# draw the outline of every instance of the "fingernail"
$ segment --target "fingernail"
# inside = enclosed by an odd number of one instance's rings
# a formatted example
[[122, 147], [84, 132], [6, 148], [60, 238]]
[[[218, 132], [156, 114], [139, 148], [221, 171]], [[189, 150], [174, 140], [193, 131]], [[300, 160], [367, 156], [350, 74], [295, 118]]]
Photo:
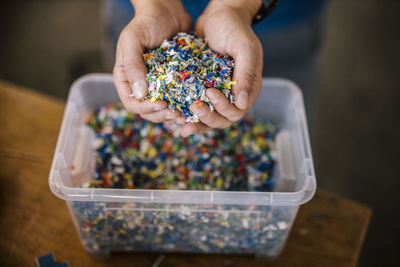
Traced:
[[237, 104], [239, 108], [243, 109], [247, 108], [248, 104], [248, 93], [245, 91], [241, 91], [239, 94], [237, 101]]
[[146, 90], [146, 83], [142, 81], [138, 81], [133, 84], [132, 89], [133, 92], [135, 97], [139, 99], [142, 99], [140, 98], [144, 97]]
[[207, 95], [209, 99], [212, 103], [213, 104], [217, 104], [218, 101], [216, 96], [211, 93], [207, 94]]
[[175, 118], [175, 114], [171, 113], [167, 113], [166, 118], [167, 119], [171, 119]]

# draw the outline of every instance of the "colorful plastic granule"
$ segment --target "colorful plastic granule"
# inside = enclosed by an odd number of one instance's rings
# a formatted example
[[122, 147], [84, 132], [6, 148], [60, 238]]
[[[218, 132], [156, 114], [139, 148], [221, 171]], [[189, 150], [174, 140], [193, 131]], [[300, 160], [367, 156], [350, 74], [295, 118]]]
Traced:
[[230, 205], [211, 205], [159, 203], [109, 202], [75, 201], [69, 203], [73, 216], [77, 223], [81, 239], [87, 251], [98, 254], [100, 253], [107, 254], [111, 251], [136, 251], [173, 252], [212, 253], [246, 253], [257, 254], [264, 257], [275, 256], [281, 251], [288, 235], [298, 207], [294, 206]]
[[217, 54], [207, 47], [206, 42], [192, 33], [179, 33], [169, 41], [165, 40], [159, 48], [147, 51], [143, 56], [148, 73], [147, 78], [149, 85], [147, 97], [154, 101], [158, 99], [165, 100], [168, 104], [169, 108], [173, 110], [178, 109], [187, 118], [186, 122], [199, 122], [198, 117], [190, 111], [189, 106], [196, 101], [201, 101], [209, 105], [212, 112], [213, 108], [206, 95], [206, 88], [215, 88], [219, 90], [233, 103], [234, 98], [231, 92], [231, 86], [237, 84], [232, 78], [234, 67], [234, 60], [230, 57]]
[[193, 135], [186, 138], [180, 137], [178, 128], [173, 127], [167, 128], [162, 123], [155, 124], [142, 119], [138, 116], [130, 114], [119, 104], [100, 107], [89, 120], [88, 124], [92, 127], [95, 132], [96, 165], [93, 179], [83, 187], [110, 188], [170, 189], [211, 190], [234, 191], [272, 191], [274, 182], [273, 176], [275, 165], [274, 138], [277, 130], [271, 123], [259, 122], [255, 123], [249, 119], [242, 120], [223, 130], [215, 129], [203, 135]]

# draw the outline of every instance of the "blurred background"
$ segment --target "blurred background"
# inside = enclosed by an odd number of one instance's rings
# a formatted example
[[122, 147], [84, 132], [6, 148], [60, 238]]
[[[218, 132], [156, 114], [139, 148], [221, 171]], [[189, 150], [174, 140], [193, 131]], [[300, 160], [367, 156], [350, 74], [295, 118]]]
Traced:
[[[400, 79], [399, 18], [400, 0], [333, 0], [328, 3], [320, 59], [318, 85], [314, 96], [312, 113], [309, 112], [310, 132], [318, 186], [369, 206], [374, 210], [358, 266], [395, 266], [398, 261], [400, 215], [396, 211], [399, 207], [400, 169], [397, 155], [400, 150], [399, 134], [395, 126], [399, 121]], [[29, 87], [46, 94], [65, 100], [71, 83], [78, 77], [86, 73], [97, 72], [110, 72], [111, 68], [103, 59], [104, 39], [102, 2], [98, 0], [56, 0], [20, 1], [2, 1], [0, 11], [0, 79], [6, 80]]]

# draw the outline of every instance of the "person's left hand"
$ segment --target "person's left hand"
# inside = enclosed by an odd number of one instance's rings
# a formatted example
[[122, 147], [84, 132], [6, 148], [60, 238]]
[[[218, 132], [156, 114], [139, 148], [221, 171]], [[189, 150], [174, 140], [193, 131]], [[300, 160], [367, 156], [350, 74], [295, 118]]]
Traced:
[[[180, 124], [185, 124], [185, 119], [179, 111], [174, 112], [167, 107], [166, 101], [162, 100], [151, 101], [151, 99], [144, 99], [148, 93], [148, 83], [146, 79], [147, 70], [143, 58], [143, 53], [148, 49], [152, 49], [159, 46], [164, 40], [169, 38], [179, 32], [183, 31], [187, 31], [191, 29], [191, 19], [184, 8], [180, 0], [132, 0], [135, 10], [135, 16], [128, 25], [124, 28], [119, 37], [117, 45], [115, 65], [113, 71], [114, 82], [121, 101], [127, 110], [131, 113], [138, 114], [145, 119], [154, 122], [174, 122]], [[130, 97], [132, 92], [135, 97]]]
[[235, 103], [232, 105], [222, 92], [216, 89], [212, 88], [207, 89], [206, 93], [211, 103], [215, 109], [212, 113], [207, 105], [198, 106], [194, 102], [190, 107], [191, 111], [199, 117], [200, 123], [187, 123], [181, 127], [181, 135], [185, 137], [191, 134], [204, 133], [213, 128], [224, 128], [229, 127], [232, 123], [241, 119], [248, 111], [253, 104], [259, 94], [261, 88], [262, 80], [263, 53], [261, 44], [251, 27], [252, 20], [258, 9], [261, 5], [261, 1], [257, 0], [248, 1], [214, 0], [207, 7], [202, 15], [198, 19], [195, 30], [197, 34], [206, 38], [209, 47], [216, 52], [222, 54], [231, 56], [235, 61], [235, 66], [233, 78], [238, 84], [232, 86], [232, 92], [235, 98]]

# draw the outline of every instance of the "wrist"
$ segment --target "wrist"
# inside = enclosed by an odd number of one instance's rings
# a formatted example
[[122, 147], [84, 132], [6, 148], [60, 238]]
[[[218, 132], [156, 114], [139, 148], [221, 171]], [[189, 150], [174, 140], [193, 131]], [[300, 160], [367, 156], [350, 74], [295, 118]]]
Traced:
[[181, 7], [182, 5], [181, 0], [167, 0], [169, 1], [161, 0], [130, 0], [135, 10], [135, 13], [141, 12], [143, 10], [150, 8], [170, 8]]
[[262, 0], [212, 0], [211, 2], [214, 6], [213, 8], [217, 9], [218, 8], [229, 8], [233, 10], [243, 18], [247, 23], [251, 24], [252, 21], [255, 15], [256, 15], [262, 4]]

